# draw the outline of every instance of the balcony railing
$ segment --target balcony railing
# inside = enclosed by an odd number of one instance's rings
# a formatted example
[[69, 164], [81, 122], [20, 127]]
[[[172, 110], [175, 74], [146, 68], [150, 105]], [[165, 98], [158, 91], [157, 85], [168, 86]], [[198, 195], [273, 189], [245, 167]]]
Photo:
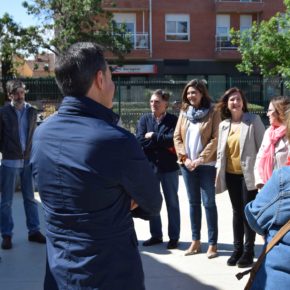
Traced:
[[237, 50], [237, 47], [232, 44], [231, 41], [231, 37], [229, 36], [216, 36], [216, 51], [220, 51], [233, 50]]
[[148, 33], [134, 33], [128, 32], [124, 34], [123, 33], [121, 34], [114, 33], [113, 36], [121, 36], [131, 41], [133, 51], [134, 50], [149, 50], [149, 37]]
[[149, 49], [149, 38], [148, 33], [135, 33], [137, 34], [132, 34], [133, 46], [134, 49]]
[[129, 32], [123, 36], [130, 39], [132, 44], [132, 49], [136, 50], [143, 49], [149, 49], [149, 38], [148, 33], [134, 33]]
[[215, 2], [239, 2], [243, 3], [241, 2], [248, 3], [254, 2], [257, 3], [262, 3], [265, 1], [263, 0], [215, 0]]

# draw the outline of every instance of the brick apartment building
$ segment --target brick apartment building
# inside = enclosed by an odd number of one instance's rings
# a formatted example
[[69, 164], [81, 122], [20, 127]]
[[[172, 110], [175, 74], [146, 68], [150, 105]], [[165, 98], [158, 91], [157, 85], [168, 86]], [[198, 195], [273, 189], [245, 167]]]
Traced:
[[[268, 19], [279, 11], [283, 12], [285, 8], [282, 0], [137, 0], [115, 0], [116, 6], [110, 9], [117, 23], [125, 23], [128, 31], [132, 34], [133, 51], [126, 58], [125, 65], [115, 71], [120, 75], [124, 75], [124, 79], [137, 80], [156, 78], [175, 79], [187, 80], [196, 77], [203, 77], [208, 79], [221, 81], [229, 75], [234, 76], [241, 76], [235, 67], [240, 59], [240, 55], [230, 41], [230, 28], [238, 29], [242, 31], [248, 29], [254, 21], [258, 22]], [[113, 55], [108, 55], [110, 62], [114, 61]]]

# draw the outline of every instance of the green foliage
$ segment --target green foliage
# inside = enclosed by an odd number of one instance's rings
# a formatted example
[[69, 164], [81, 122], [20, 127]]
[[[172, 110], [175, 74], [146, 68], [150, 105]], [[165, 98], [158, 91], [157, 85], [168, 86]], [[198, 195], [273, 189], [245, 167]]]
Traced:
[[231, 33], [233, 37], [233, 44], [238, 45], [238, 49], [242, 57], [242, 62], [237, 65], [238, 70], [250, 74], [254, 72], [259, 73], [265, 76], [279, 76], [286, 80], [286, 85], [290, 86], [289, 80], [290, 78], [290, 0], [284, 0], [284, 2], [286, 9], [285, 13], [278, 13], [267, 21], [263, 21], [260, 23], [253, 23], [252, 28], [242, 33], [232, 30]]
[[249, 111], [264, 111], [264, 106], [256, 104], [250, 103], [248, 103], [248, 107]]
[[[2, 70], [2, 79], [6, 80], [7, 78], [11, 78], [17, 74], [17, 67], [23, 63], [23, 59], [29, 55], [37, 52], [38, 50], [40, 37], [39, 32], [37, 27], [29, 26], [31, 27], [24, 28], [17, 24], [9, 14], [5, 13], [0, 19], [0, 59]], [[3, 89], [5, 93], [6, 91], [5, 84], [2, 83]]]
[[102, 8], [102, 0], [34, 0], [32, 5], [24, 1], [23, 5], [27, 10], [28, 14], [33, 14], [43, 21], [43, 32], [54, 31], [54, 36], [50, 39], [45, 39], [42, 44], [42, 46], [56, 53], [60, 53], [73, 43], [80, 41], [93, 41], [97, 42], [120, 57], [129, 52], [131, 48], [130, 36], [126, 31], [124, 26], [119, 28], [112, 18], [112, 14]]

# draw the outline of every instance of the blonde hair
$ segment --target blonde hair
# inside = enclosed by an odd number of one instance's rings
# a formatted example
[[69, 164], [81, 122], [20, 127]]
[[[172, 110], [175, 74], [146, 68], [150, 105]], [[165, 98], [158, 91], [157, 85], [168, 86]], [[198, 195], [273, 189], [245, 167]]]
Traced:
[[[276, 111], [278, 121], [282, 123], [285, 123], [287, 118], [286, 113], [290, 108], [290, 101], [289, 97], [285, 96], [278, 96], [271, 99], [270, 104], [271, 102], [273, 106], [275, 109], [275, 113]], [[288, 120], [287, 121], [288, 123]]]

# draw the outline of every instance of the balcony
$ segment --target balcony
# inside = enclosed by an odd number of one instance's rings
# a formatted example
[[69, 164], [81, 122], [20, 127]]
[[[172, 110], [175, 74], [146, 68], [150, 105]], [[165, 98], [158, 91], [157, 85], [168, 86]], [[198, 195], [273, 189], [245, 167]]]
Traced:
[[215, 55], [216, 59], [240, 59], [240, 55], [238, 51], [237, 52], [237, 47], [232, 44], [231, 41], [231, 37], [229, 36], [216, 36], [216, 50]]
[[232, 44], [231, 41], [231, 37], [229, 36], [216, 36], [216, 51], [227, 50], [237, 50], [237, 47]]
[[[150, 42], [148, 33], [128, 33], [128, 37], [129, 36], [131, 40], [132, 46], [131, 52], [127, 55], [126, 56], [127, 59], [146, 59], [149, 57], [150, 53], [149, 48], [150, 50]], [[117, 57], [112, 54], [113, 53], [107, 52], [106, 55], [109, 59], [114, 59]]]
[[149, 37], [148, 33], [135, 33], [127, 32], [129, 33], [119, 34], [116, 33], [112, 35], [115, 36], [122, 36], [122, 38], [126, 38], [131, 40], [132, 48], [134, 50], [149, 50]]
[[135, 50], [149, 50], [149, 38], [148, 33], [134, 33], [136, 34], [130, 33], [129, 35], [131, 39], [133, 48]]
[[243, 0], [215, 0], [215, 4], [216, 12], [219, 13], [234, 13], [232, 12], [241, 13], [259, 13], [263, 11], [264, 7], [264, 0], [247, 0], [249, 1]]

